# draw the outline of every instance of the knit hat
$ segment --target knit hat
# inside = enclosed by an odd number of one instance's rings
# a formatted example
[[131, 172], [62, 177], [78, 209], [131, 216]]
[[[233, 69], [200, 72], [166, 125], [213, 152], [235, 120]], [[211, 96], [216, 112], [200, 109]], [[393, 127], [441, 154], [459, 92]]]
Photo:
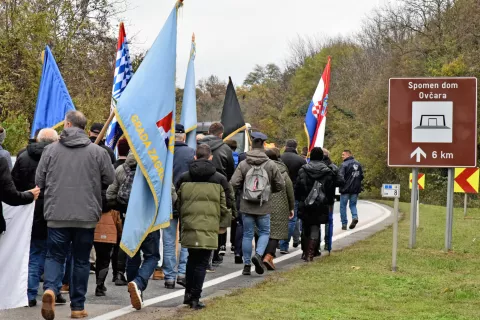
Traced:
[[1, 146], [4, 142], [6, 137], [6, 130], [4, 128], [0, 126], [0, 144]]

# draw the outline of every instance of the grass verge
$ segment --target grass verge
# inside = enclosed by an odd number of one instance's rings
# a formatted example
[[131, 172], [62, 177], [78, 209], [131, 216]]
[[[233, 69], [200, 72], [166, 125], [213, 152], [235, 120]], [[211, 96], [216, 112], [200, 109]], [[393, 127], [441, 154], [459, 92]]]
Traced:
[[412, 250], [407, 249], [409, 236], [409, 203], [400, 203], [400, 210], [406, 213], [399, 226], [398, 272], [390, 272], [391, 262], [392, 228], [387, 229], [342, 251], [333, 252], [331, 256], [301, 266], [290, 271], [271, 274], [265, 281], [255, 287], [238, 290], [227, 296], [209, 301], [206, 309], [199, 312], [183, 310], [174, 318], [215, 320], [226, 319], [427, 319], [480, 319], [480, 209], [469, 209], [469, 214], [474, 219], [463, 219], [463, 209], [454, 210], [453, 252], [443, 253], [445, 222], [445, 207], [421, 205], [420, 212], [420, 227], [417, 231], [417, 248]]

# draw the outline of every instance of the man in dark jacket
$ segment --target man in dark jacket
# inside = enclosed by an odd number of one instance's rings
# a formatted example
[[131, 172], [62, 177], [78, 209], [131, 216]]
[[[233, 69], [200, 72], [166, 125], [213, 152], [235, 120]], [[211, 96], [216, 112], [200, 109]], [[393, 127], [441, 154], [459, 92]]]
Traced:
[[[90, 129], [89, 134], [89, 138], [93, 144], [95, 142], [98, 136], [103, 128], [103, 124], [99, 123], [93, 123]], [[103, 148], [107, 151], [113, 165], [116, 161], [115, 155], [112, 149], [105, 145], [105, 141], [102, 139], [99, 143], [98, 145]]]
[[359, 193], [362, 191], [363, 171], [361, 164], [355, 160], [350, 150], [344, 150], [342, 154], [343, 162], [340, 169], [340, 174], [345, 178], [345, 184], [340, 190], [341, 195], [340, 200], [340, 210], [342, 226], [342, 230], [346, 230], [348, 222], [347, 215], [347, 204], [349, 203], [350, 210], [352, 215], [352, 221], [349, 227], [350, 229], [354, 229], [358, 222], [358, 216], [356, 207]]
[[[29, 303], [29, 307], [33, 307], [37, 305], [36, 296], [37, 296], [40, 278], [44, 271], [44, 267], [47, 250], [47, 224], [44, 218], [44, 198], [42, 192], [35, 203], [34, 216], [32, 228], [28, 272], [28, 288], [27, 292]], [[54, 142], [58, 141], [58, 133], [53, 129], [47, 128], [41, 130], [37, 137], [37, 142], [29, 144], [24, 152], [20, 154], [15, 163], [12, 173], [12, 178], [18, 191], [25, 191], [36, 187], [35, 176], [37, 167], [44, 149], [48, 145]], [[58, 304], [64, 300], [59, 293], [56, 299]]]
[[63, 270], [68, 248], [71, 242], [73, 265], [72, 280], [70, 284], [71, 310], [71, 318], [79, 318], [88, 316], [84, 306], [90, 268], [89, 257], [94, 238], [94, 232], [102, 211], [102, 185], [110, 185], [114, 179], [114, 171], [111, 159], [106, 150], [92, 143], [84, 131], [88, 119], [79, 111], [69, 111], [65, 116], [64, 130], [60, 136], [60, 141], [52, 144], [45, 148], [36, 171], [36, 183], [44, 192], [44, 215], [48, 228], [47, 253], [45, 265], [44, 288], [44, 294], [42, 298], [42, 316], [48, 320], [53, 320], [55, 316], [55, 298], [58, 293], [58, 284], [62, 281]]
[[[178, 211], [174, 209], [173, 214], [173, 219], [170, 220], [170, 226], [163, 230], [163, 255], [164, 253], [162, 269], [164, 274], [165, 286], [168, 289], [175, 289], [175, 282], [182, 286], [185, 286], [186, 279], [185, 279], [188, 250], [182, 245], [180, 252], [178, 267], [178, 276], [176, 269], [177, 264], [176, 247], [177, 226], [179, 221], [179, 216]], [[174, 153], [173, 176], [173, 181], [175, 185], [178, 182], [184, 173], [189, 171], [189, 165], [193, 162], [195, 155], [195, 150], [191, 148], [185, 143], [186, 137], [184, 126], [180, 124], [176, 124], [175, 129], [175, 142]]]
[[[235, 170], [235, 166], [234, 162], [233, 153], [231, 149], [222, 139], [224, 131], [224, 127], [220, 122], [215, 122], [210, 126], [208, 135], [198, 142], [200, 144], [206, 144], [210, 146], [213, 157], [213, 165], [216, 167], [217, 171], [226, 177], [229, 182]], [[227, 235], [222, 233], [219, 237], [219, 248], [213, 253], [213, 264], [216, 265], [221, 264], [223, 260], [222, 256], [225, 254], [226, 250]]]
[[[269, 159], [265, 153], [264, 146], [267, 136], [260, 132], [255, 132], [251, 134], [253, 140], [252, 147], [252, 151], [247, 152], [247, 158], [239, 164], [231, 180], [231, 184], [235, 190], [243, 190], [239, 211], [243, 212], [243, 222], [244, 232], [242, 245], [244, 264], [243, 275], [251, 275], [251, 261], [255, 266], [255, 271], [259, 274], [263, 274], [265, 270], [262, 257], [264, 253], [269, 240], [270, 230], [270, 213], [272, 212], [271, 201], [253, 201], [245, 196], [245, 185], [248, 172], [254, 167], [263, 169], [266, 173], [268, 177], [269, 187], [273, 193], [282, 191], [285, 186], [285, 182], [277, 166], [273, 161]], [[252, 242], [256, 225], [259, 236], [255, 254], [252, 258]]]
[[217, 172], [215, 167], [212, 163], [212, 154], [208, 145], [203, 144], [198, 146], [196, 153], [196, 160], [190, 164], [188, 172], [184, 173], [176, 183], [176, 187], [178, 195], [177, 207], [180, 212], [182, 222], [181, 227], [181, 237], [182, 247], [188, 248], [189, 254], [186, 271], [186, 286], [184, 302], [194, 309], [201, 309], [206, 306], [199, 301], [201, 294], [211, 251], [218, 247], [218, 233], [226, 233], [226, 228], [230, 225], [231, 217], [229, 207], [231, 207], [230, 187], [225, 177]]
[[[312, 261], [315, 254], [320, 237], [320, 225], [328, 223], [329, 208], [330, 204], [334, 202], [335, 188], [335, 174], [329, 167], [322, 162], [323, 158], [323, 149], [317, 147], [312, 149], [310, 156], [310, 162], [304, 165], [299, 172], [297, 182], [295, 188], [295, 197], [299, 202], [299, 217], [302, 221], [303, 230], [302, 231], [302, 246], [303, 254], [302, 258], [307, 261]], [[321, 185], [325, 199], [323, 203], [313, 203], [309, 205], [305, 203], [317, 180]]]
[[[297, 180], [298, 173], [301, 167], [306, 163], [305, 159], [298, 155], [297, 150], [298, 145], [297, 140], [291, 139], [286, 141], [286, 147], [284, 152], [281, 156], [281, 160], [287, 167], [289, 172], [289, 176], [295, 187], [295, 184]], [[289, 220], [288, 233], [288, 239], [280, 241], [280, 252], [284, 254], [288, 253], [289, 245], [290, 241], [293, 235], [293, 245], [295, 248], [298, 246], [300, 238], [300, 220], [298, 220], [298, 201], [295, 201], [294, 215], [293, 219]]]

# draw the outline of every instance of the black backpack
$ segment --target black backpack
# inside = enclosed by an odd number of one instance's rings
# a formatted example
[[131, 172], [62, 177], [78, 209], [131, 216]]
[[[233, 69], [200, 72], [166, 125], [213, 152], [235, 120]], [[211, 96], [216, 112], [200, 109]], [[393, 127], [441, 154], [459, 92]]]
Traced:
[[321, 206], [327, 205], [328, 203], [324, 188], [324, 186], [321, 182], [317, 181], [315, 181], [312, 189], [308, 195], [304, 202], [306, 208], [318, 208]]
[[119, 188], [117, 195], [117, 202], [122, 205], [128, 205], [129, 200], [132, 187], [135, 174], [136, 170], [136, 168], [132, 168], [125, 163], [124, 162], [123, 167], [125, 171], [125, 179]]

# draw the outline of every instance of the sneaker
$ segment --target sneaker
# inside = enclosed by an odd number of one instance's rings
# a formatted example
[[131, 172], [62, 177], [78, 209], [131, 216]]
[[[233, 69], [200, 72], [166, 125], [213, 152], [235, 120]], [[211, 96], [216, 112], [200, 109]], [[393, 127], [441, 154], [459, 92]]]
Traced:
[[101, 285], [97, 285], [95, 292], [95, 296], [99, 297], [104, 296], [106, 296], [106, 294]]
[[163, 270], [160, 268], [156, 268], [154, 272], [152, 278], [154, 280], [164, 280], [165, 277], [164, 274]]
[[235, 258], [234, 262], [236, 263], [234, 264], [243, 264], [243, 260], [242, 256], [236, 255]]
[[206, 270], [207, 273], [214, 273], [215, 272], [215, 268], [212, 266], [208, 266]]
[[223, 244], [221, 247], [220, 245], [219, 255], [224, 256], [226, 253], [226, 248]]
[[28, 307], [35, 307], [37, 304], [37, 300], [35, 299], [31, 300], [29, 300], [28, 303]]
[[200, 310], [205, 308], [206, 307], [204, 303], [203, 303], [198, 300], [192, 300], [190, 303], [190, 308], [194, 309], [195, 310]]
[[137, 310], [141, 310], [143, 303], [142, 294], [137, 285], [134, 281], [128, 283], [128, 291], [130, 295], [131, 305]]
[[354, 229], [358, 223], [358, 219], [353, 219], [349, 227], [349, 229]]
[[63, 284], [60, 290], [60, 293], [67, 294], [69, 294], [69, 284]]
[[46, 320], [54, 320], [55, 316], [55, 293], [51, 290], [46, 290], [42, 297], [42, 306], [41, 313], [42, 317]]
[[118, 272], [116, 276], [115, 283], [116, 286], [124, 286], [128, 285], [128, 283], [124, 275], [124, 273], [120, 272]]
[[288, 254], [289, 253], [288, 249], [286, 250], [280, 250], [280, 253], [283, 254]]
[[60, 294], [56, 296], [56, 298], [55, 303], [58, 304], [66, 304], [67, 302], [67, 300]]
[[95, 270], [95, 265], [94, 263], [90, 263], [90, 274], [95, 274], [96, 268]]
[[256, 273], [261, 275], [262, 274], [265, 272], [265, 267], [260, 256], [257, 254], [255, 254], [252, 258], [252, 262], [255, 266], [255, 271]]
[[182, 285], [180, 286], [186, 287], [186, 280], [185, 276], [177, 276], [177, 284]]
[[347, 230], [347, 225], [346, 224], [342, 224], [342, 230]]
[[88, 313], [84, 310], [78, 311], [73, 311], [72, 309], [71, 314], [71, 318], [76, 319], [80, 318], [84, 318], [88, 317]]
[[243, 275], [251, 275], [251, 265], [244, 265], [244, 268], [242, 272]]
[[231, 245], [230, 251], [231, 249], [231, 254], [235, 254], [235, 246], [233, 245]]
[[165, 288], [170, 289], [175, 289], [175, 280], [166, 280], [165, 283]]
[[212, 265], [214, 266], [218, 266], [223, 263], [223, 256], [219, 255], [218, 257], [214, 257], [214, 259], [212, 261]]

